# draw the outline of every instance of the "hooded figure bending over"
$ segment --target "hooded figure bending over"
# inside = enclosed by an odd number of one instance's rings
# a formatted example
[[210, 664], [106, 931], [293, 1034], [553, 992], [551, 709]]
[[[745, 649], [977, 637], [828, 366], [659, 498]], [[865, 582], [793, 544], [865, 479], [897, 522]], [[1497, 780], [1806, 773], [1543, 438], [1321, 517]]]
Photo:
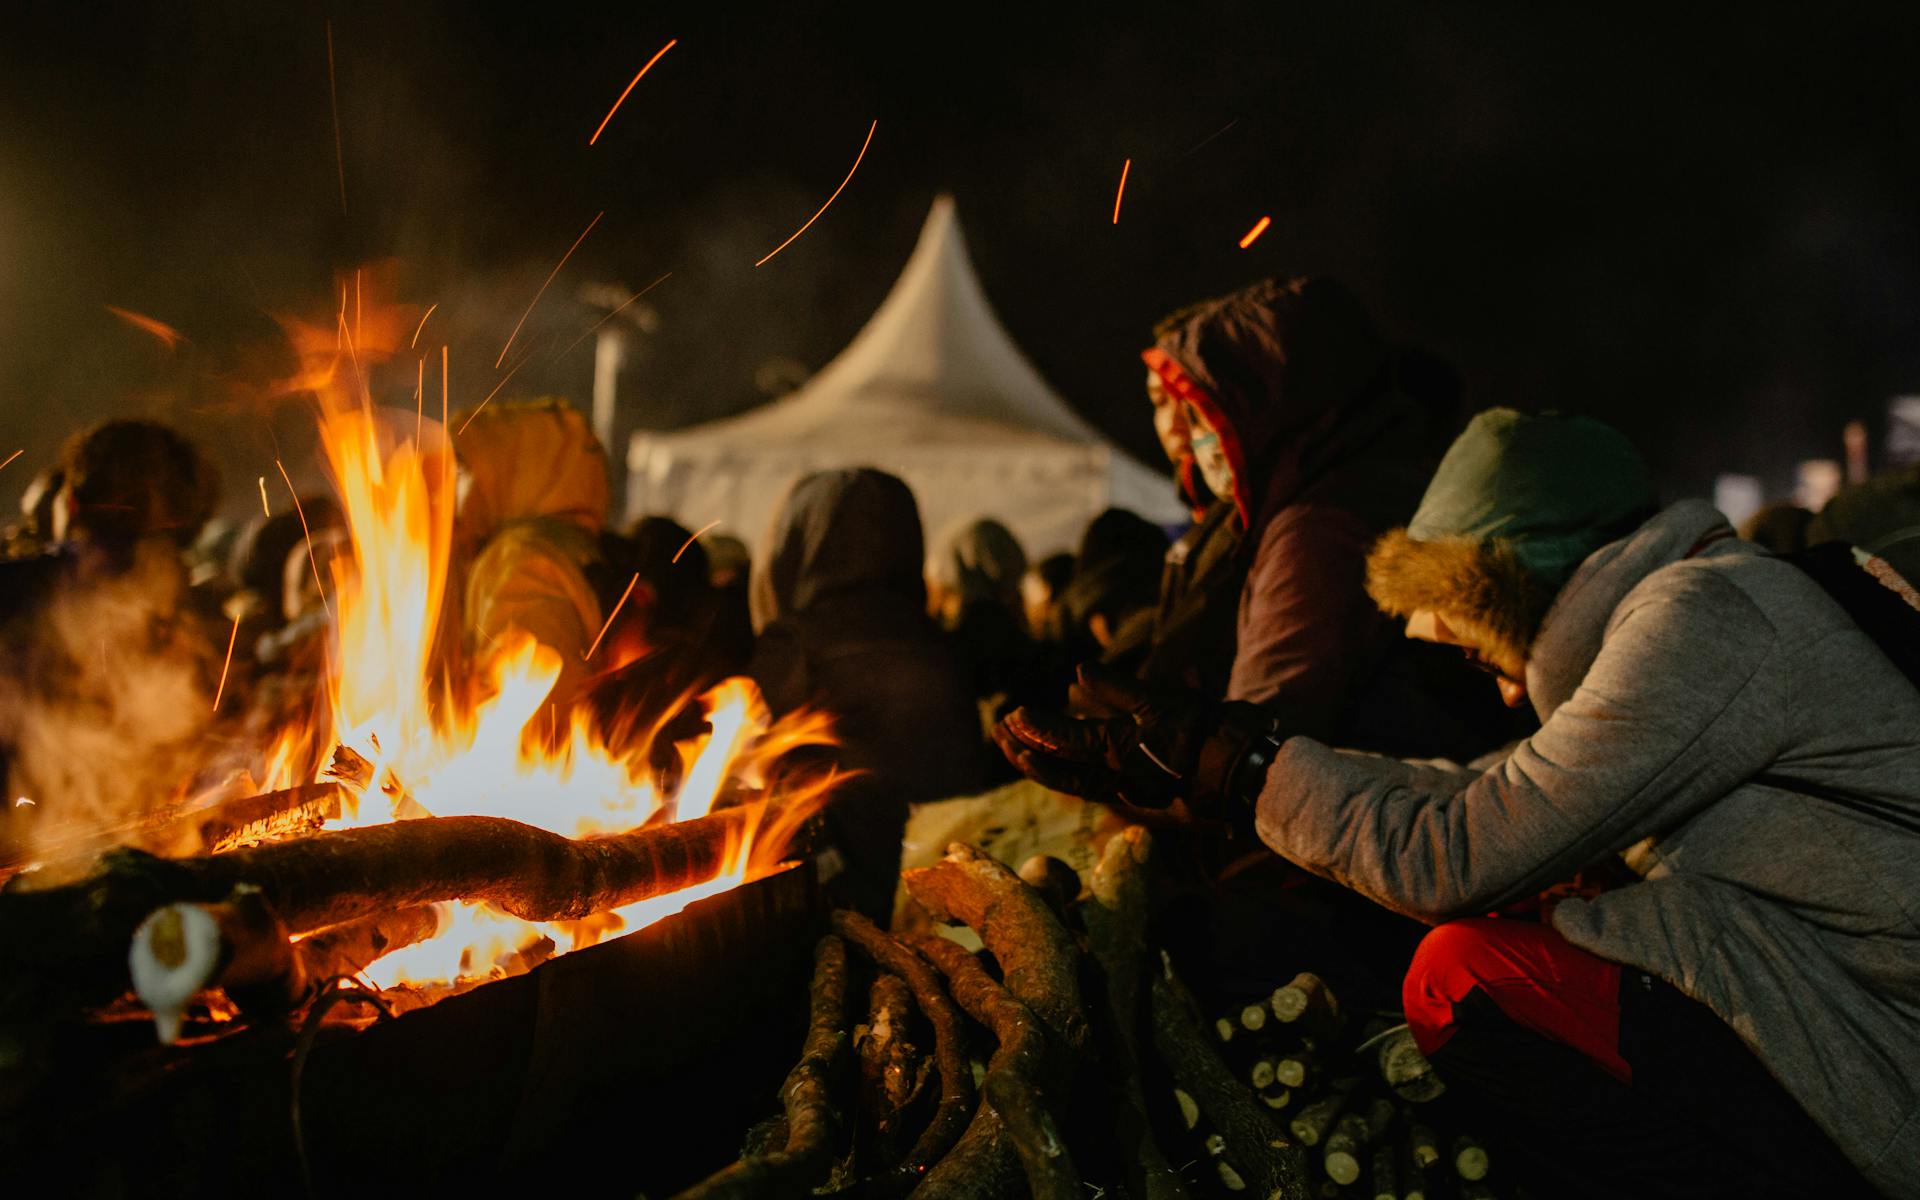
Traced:
[[837, 765], [862, 774], [837, 786], [827, 813], [829, 835], [846, 860], [843, 894], [870, 913], [885, 914], [891, 902], [908, 804], [978, 791], [986, 781], [979, 720], [967, 684], [927, 613], [922, 528], [912, 493], [900, 479], [870, 468], [850, 468], [813, 473], [796, 482], [772, 523], [750, 585], [753, 616], [759, 634], [749, 671], [776, 717], [806, 705], [833, 716]]
[[[1479, 415], [1447, 454], [1411, 525], [1384, 538], [1368, 562], [1369, 591], [1415, 635], [1457, 644], [1494, 675], [1510, 703], [1531, 702], [1542, 727], [1483, 770], [1347, 753], [1226, 711], [1189, 725], [1141, 712], [1129, 727], [1107, 722], [1109, 782], [1170, 781], [1198, 811], [1248, 818], [1276, 853], [1432, 926], [1404, 981], [1405, 1017], [1448, 1088], [1514, 1134], [1508, 1153], [1545, 1195], [1920, 1195], [1920, 762], [1920, 693], [1812, 576], [1738, 538], [1709, 504], [1688, 500], [1656, 513], [1643, 462], [1617, 433], [1593, 420], [1495, 410]], [[1485, 916], [1607, 863], [1625, 863], [1631, 883], [1552, 907], [1547, 921]], [[1011, 753], [1037, 760], [1047, 750], [1007, 740]]]

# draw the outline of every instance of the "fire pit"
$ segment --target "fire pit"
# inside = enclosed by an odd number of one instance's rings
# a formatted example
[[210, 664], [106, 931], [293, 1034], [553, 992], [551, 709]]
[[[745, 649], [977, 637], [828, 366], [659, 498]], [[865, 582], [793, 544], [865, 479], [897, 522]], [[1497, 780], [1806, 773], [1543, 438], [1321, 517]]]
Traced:
[[658, 923], [391, 1019], [373, 1019], [371, 1006], [354, 1005], [356, 1022], [330, 1021], [303, 1049], [301, 1031], [285, 1026], [254, 1027], [203, 1045], [154, 1047], [150, 1025], [136, 1016], [9, 1030], [0, 1045], [0, 1124], [9, 1171], [77, 1194], [295, 1194], [309, 1182], [315, 1194], [486, 1186], [520, 1175], [543, 1189], [617, 1182], [624, 1194], [678, 1186], [731, 1156], [740, 1130], [773, 1094], [801, 1020], [789, 1000], [804, 984], [821, 915], [810, 866], [791, 865], [693, 904]]

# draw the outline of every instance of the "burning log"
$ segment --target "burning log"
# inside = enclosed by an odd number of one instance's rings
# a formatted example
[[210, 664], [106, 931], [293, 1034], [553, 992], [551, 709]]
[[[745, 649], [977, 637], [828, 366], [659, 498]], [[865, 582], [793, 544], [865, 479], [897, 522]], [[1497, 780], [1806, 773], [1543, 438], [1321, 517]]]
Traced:
[[613, 836], [573, 840], [504, 818], [443, 816], [333, 832], [212, 856], [168, 861], [131, 850], [107, 855], [92, 878], [52, 889], [0, 892], [0, 1013], [43, 1011], [56, 1003], [96, 1003], [111, 999], [128, 987], [127, 947], [138, 924], [163, 904], [222, 901], [240, 884], [252, 885], [289, 933], [302, 933], [421, 904], [451, 900], [484, 901], [529, 921], [573, 920], [682, 888], [717, 875], [766, 808], [753, 803], [681, 823], [643, 827]]
[[1034, 1010], [1057, 1040], [1055, 1052], [1064, 1060], [1085, 1050], [1090, 1035], [1078, 977], [1079, 954], [1073, 938], [1042, 896], [999, 861], [975, 847], [954, 842], [942, 863], [905, 872], [902, 877], [910, 895], [939, 920], [971, 926], [999, 964], [1007, 990]]
[[1150, 1000], [1155, 1048], [1180, 1088], [1192, 1095], [1199, 1109], [1225, 1139], [1224, 1157], [1236, 1174], [1266, 1200], [1303, 1200], [1312, 1193], [1297, 1153], [1280, 1138], [1272, 1120], [1219, 1055], [1193, 997], [1173, 973], [1171, 963], [1162, 952], [1161, 969], [1151, 972]]
[[91, 858], [116, 845], [133, 846], [157, 853], [216, 853], [244, 844], [311, 833], [342, 812], [339, 790], [334, 783], [323, 783], [234, 798], [194, 808], [166, 807], [144, 815], [140, 818], [86, 831], [55, 840], [41, 840], [19, 850], [0, 855], [0, 878], [37, 861], [51, 863]]
[[1115, 1135], [1126, 1151], [1124, 1163], [1130, 1193], [1142, 1200], [1175, 1200], [1188, 1194], [1179, 1176], [1165, 1158], [1152, 1134], [1143, 1080], [1138, 1028], [1141, 1010], [1141, 985], [1147, 957], [1146, 931], [1148, 902], [1146, 870], [1153, 846], [1146, 828], [1132, 825], [1109, 839], [1090, 879], [1090, 899], [1080, 908], [1090, 950], [1105, 978], [1106, 1015], [1112, 1027], [1112, 1057], [1120, 1085], [1115, 1106]]
[[904, 979], [935, 1032], [935, 1056], [942, 1087], [935, 1115], [895, 1174], [907, 1183], [917, 1181], [954, 1146], [966, 1128], [974, 1108], [973, 1079], [960, 1017], [932, 968], [916, 952], [879, 929], [867, 918], [846, 909], [833, 913], [834, 930], [864, 952], [877, 966]]
[[1019, 1182], [1006, 1167], [1011, 1158], [1022, 1171], [1033, 1200], [1079, 1200], [1077, 1172], [1050, 1110], [1047, 1095], [1059, 1081], [1050, 1074], [1046, 1035], [1035, 1013], [987, 973], [978, 959], [951, 940], [936, 935], [918, 939], [915, 946], [946, 975], [956, 1004], [991, 1031], [998, 1042], [982, 1084], [986, 1099], [953, 1151], [931, 1171], [920, 1190], [930, 1197], [962, 1195], [996, 1196], [1016, 1193]]
[[799, 1062], [788, 1075], [781, 1089], [787, 1134], [784, 1146], [775, 1152], [742, 1159], [680, 1194], [678, 1200], [727, 1200], [803, 1194], [827, 1175], [840, 1115], [831, 1102], [830, 1082], [839, 1071], [850, 1034], [846, 1028], [847, 958], [845, 943], [830, 934], [817, 944], [810, 1000], [808, 1031]]
[[194, 995], [207, 988], [220, 987], [246, 1012], [285, 1012], [301, 1004], [318, 984], [341, 975], [353, 975], [387, 952], [431, 937], [441, 927], [438, 913], [429, 906], [413, 907], [341, 924], [295, 943], [255, 889], [242, 885], [226, 901], [215, 904], [181, 903], [158, 908], [135, 932], [128, 965], [136, 992], [153, 1013], [161, 1042], [170, 1043], [178, 1038], [183, 1010]]

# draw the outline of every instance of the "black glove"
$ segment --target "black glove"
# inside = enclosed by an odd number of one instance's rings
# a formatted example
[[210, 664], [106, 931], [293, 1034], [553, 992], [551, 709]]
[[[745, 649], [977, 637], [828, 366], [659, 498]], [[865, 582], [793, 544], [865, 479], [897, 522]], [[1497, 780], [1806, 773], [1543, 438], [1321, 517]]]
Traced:
[[1092, 666], [1081, 666], [1073, 702], [1081, 710], [1116, 714], [1085, 719], [1018, 709], [1002, 720], [993, 733], [1007, 759], [1028, 777], [1058, 791], [1102, 801], [1117, 799], [1140, 808], [1163, 808], [1182, 797], [1197, 816], [1227, 816], [1253, 800], [1280, 739], [1272, 721], [1251, 704], [1209, 702], [1195, 692], [1153, 692], [1136, 682]]

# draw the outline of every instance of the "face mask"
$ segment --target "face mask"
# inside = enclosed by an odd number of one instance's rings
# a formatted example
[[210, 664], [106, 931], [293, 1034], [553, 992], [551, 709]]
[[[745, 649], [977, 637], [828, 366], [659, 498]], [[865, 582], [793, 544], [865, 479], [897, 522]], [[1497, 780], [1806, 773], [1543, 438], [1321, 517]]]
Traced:
[[1231, 497], [1234, 493], [1234, 476], [1218, 433], [1196, 421], [1191, 434], [1191, 447], [1194, 459], [1208, 487], [1216, 496]]

